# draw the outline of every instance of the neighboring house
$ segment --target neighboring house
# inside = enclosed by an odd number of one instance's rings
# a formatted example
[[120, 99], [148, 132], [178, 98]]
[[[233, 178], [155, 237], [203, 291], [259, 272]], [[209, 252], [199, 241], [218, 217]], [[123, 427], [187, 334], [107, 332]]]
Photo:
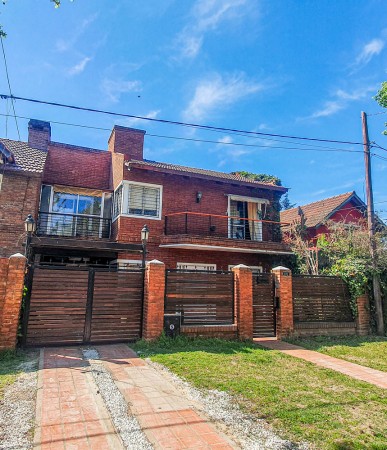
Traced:
[[[36, 236], [31, 240], [36, 262], [48, 263], [98, 265], [118, 263], [122, 266], [141, 265], [141, 247], [140, 232], [145, 223], [150, 231], [147, 260], [157, 259], [164, 262], [168, 268], [179, 268], [213, 270], [227, 270], [240, 262], [266, 272], [291, 252], [281, 240], [279, 214], [275, 207], [286, 188], [269, 183], [256, 182], [236, 175], [145, 160], [143, 156], [144, 131], [117, 126], [112, 130], [107, 151], [98, 150], [60, 143], [51, 142], [50, 123], [31, 120], [29, 124], [29, 144], [4, 140], [3, 159], [8, 161], [4, 173], [13, 173], [11, 150], [17, 163], [19, 154], [32, 154], [27, 160], [35, 159], [31, 152], [35, 152], [40, 165], [34, 192], [23, 191], [25, 195], [14, 199], [14, 205], [18, 212], [18, 230], [10, 239], [16, 242], [22, 234], [22, 225], [28, 213], [34, 214], [37, 224]], [[11, 192], [13, 188], [4, 177], [2, 192]], [[35, 135], [39, 136], [40, 148], [32, 142]], [[12, 226], [12, 217], [8, 216], [7, 223], [8, 231]], [[40, 203], [35, 200], [41, 184]]]
[[38, 209], [42, 176], [47, 154], [47, 142], [44, 137], [50, 134], [50, 125], [44, 122], [31, 121], [29, 125], [29, 134], [28, 143], [4, 139], [0, 139], [0, 257], [8, 257], [17, 252], [24, 252], [25, 231], [24, 222], [28, 214], [32, 214], [36, 217]]
[[327, 221], [339, 222], [349, 224], [361, 225], [365, 223], [366, 211], [366, 205], [357, 195], [354, 191], [346, 193], [315, 202], [286, 210], [280, 213], [281, 222], [291, 223], [303, 223], [307, 229], [308, 239], [314, 239], [320, 235], [329, 233], [327, 225]]

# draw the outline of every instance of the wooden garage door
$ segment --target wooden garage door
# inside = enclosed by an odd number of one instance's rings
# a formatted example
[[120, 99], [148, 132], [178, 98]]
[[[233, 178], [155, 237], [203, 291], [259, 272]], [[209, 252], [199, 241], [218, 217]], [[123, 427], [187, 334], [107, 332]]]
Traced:
[[82, 343], [84, 339], [85, 317], [88, 288], [89, 270], [74, 270], [35, 268], [33, 274], [33, 281], [30, 299], [27, 339], [26, 344], [30, 346], [41, 345]]
[[276, 327], [275, 318], [274, 295], [273, 277], [272, 274], [264, 273], [260, 274], [253, 274], [253, 337], [274, 337], [276, 334], [275, 325]]
[[66, 267], [50, 266], [52, 267], [35, 267], [31, 276], [30, 293], [26, 308], [25, 342], [27, 346], [75, 344], [99, 342], [113, 342], [135, 340], [141, 338], [141, 321], [143, 282], [143, 272], [139, 270], [127, 271], [107, 270], [94, 268], [70, 269]]
[[94, 274], [94, 283], [91, 326], [90, 341], [94, 342], [135, 340], [140, 338], [142, 298], [142, 284], [143, 278], [142, 271], [97, 272]]

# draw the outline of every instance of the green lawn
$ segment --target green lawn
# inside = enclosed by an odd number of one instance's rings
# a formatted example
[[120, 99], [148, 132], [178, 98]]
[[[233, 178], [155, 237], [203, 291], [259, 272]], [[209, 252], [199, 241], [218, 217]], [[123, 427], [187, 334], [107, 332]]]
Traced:
[[216, 389], [229, 392], [244, 409], [258, 418], [264, 418], [278, 430], [282, 436], [297, 441], [305, 440], [313, 443], [316, 449], [338, 449], [342, 450], [357, 449], [387, 449], [387, 392], [369, 384], [355, 380], [330, 370], [317, 367], [309, 363], [280, 353], [276, 351], [266, 350], [249, 343], [230, 341], [181, 338], [174, 340], [163, 338], [155, 343], [138, 342], [133, 348], [143, 357], [147, 357], [166, 366], [178, 375], [199, 388]]
[[289, 340], [291, 343], [335, 357], [351, 362], [379, 370], [387, 371], [387, 337], [369, 336], [362, 337], [356, 336], [347, 336], [345, 337], [321, 337], [297, 339]]
[[22, 352], [6, 351], [2, 351], [0, 354], [0, 400], [2, 399], [4, 390], [6, 386], [12, 383], [16, 380], [18, 374], [21, 372], [18, 367], [26, 359], [26, 355]]

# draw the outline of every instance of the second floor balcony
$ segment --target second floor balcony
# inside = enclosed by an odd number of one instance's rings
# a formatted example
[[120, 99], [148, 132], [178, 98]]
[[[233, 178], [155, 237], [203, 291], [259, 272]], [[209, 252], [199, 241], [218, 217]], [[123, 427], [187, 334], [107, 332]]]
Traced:
[[267, 242], [282, 243], [281, 223], [275, 221], [251, 219], [239, 217], [197, 213], [193, 212], [181, 212], [172, 214], [165, 215], [165, 236], [175, 236], [179, 235], [188, 236], [196, 236], [219, 239], [228, 239], [255, 242]]
[[94, 239], [109, 239], [111, 232], [111, 219], [103, 218], [96, 216], [89, 215], [71, 214], [53, 213], [39, 212], [37, 224], [36, 233], [39, 236], [51, 236], [69, 238]]

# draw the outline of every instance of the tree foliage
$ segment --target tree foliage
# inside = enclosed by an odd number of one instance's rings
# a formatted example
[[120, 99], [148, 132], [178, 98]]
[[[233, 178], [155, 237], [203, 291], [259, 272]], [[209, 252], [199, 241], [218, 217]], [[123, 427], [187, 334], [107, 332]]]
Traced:
[[278, 186], [282, 186], [281, 180], [277, 177], [272, 175], [264, 174], [257, 174], [246, 171], [234, 171], [236, 172], [231, 172], [232, 175], [235, 175], [259, 182], [267, 183], [271, 183]]
[[[387, 108], [387, 81], [384, 82], [382, 82], [380, 90], [378, 92], [374, 98], [382, 108]], [[384, 130], [383, 134], [386, 135], [387, 135], [387, 130]], [[386, 128], [387, 126], [387, 121], [385, 124]]]
[[283, 198], [280, 203], [281, 209], [282, 210], [287, 210], [292, 208], [296, 206], [296, 204], [295, 203], [291, 203], [289, 199], [288, 193], [285, 193], [285, 194]]
[[[285, 234], [284, 239], [296, 255], [298, 268], [301, 273], [308, 274], [322, 274], [339, 276], [345, 280], [350, 290], [353, 309], [356, 310], [356, 298], [367, 291], [371, 294], [371, 288], [374, 272], [370, 250], [369, 234], [365, 223], [353, 225], [345, 223], [329, 222], [326, 225], [329, 232], [325, 235], [320, 235], [317, 240], [309, 240], [305, 229], [299, 224], [292, 224]], [[374, 236], [376, 247], [376, 272], [381, 281], [384, 298], [387, 298], [387, 229], [380, 229]]]

